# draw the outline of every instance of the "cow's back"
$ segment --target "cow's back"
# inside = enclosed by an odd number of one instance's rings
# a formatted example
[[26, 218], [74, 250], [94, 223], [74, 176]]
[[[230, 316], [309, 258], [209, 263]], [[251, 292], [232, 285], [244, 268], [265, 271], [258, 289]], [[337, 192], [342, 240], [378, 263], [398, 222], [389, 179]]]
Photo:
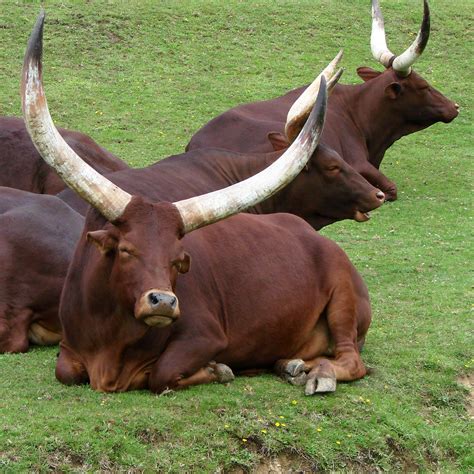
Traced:
[[290, 91], [279, 98], [240, 105], [221, 114], [210, 121], [194, 134], [185, 150], [191, 150], [199, 148], [217, 147], [240, 152], [270, 152], [274, 150], [267, 138], [268, 132], [284, 132], [287, 114], [291, 106], [307, 86]]
[[[2, 171], [0, 175], [0, 186], [5, 186], [31, 192], [45, 194], [55, 194], [62, 190], [65, 186], [62, 180], [50, 166], [46, 164], [34, 147], [22, 119], [11, 117], [0, 117], [0, 164]], [[125, 163], [106, 150], [101, 147], [89, 137], [81, 133], [62, 129], [57, 129], [66, 141], [85, 161], [102, 174], [129, 168]]]

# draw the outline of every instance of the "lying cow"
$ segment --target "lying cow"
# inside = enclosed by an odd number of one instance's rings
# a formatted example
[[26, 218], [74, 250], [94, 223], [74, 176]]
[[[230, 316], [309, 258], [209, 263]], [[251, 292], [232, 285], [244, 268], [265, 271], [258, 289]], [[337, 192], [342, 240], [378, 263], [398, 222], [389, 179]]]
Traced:
[[[42, 85], [41, 48], [44, 17], [41, 13], [30, 39], [23, 68], [22, 98], [25, 121], [34, 144], [47, 162], [59, 170], [64, 181], [92, 205], [65, 282], [60, 310], [64, 334], [56, 370], [57, 379], [68, 384], [88, 382], [97, 390], [118, 391], [148, 387], [157, 393], [169, 388], [183, 388], [189, 385], [229, 379], [228, 365], [236, 369], [277, 367], [289, 377], [300, 379], [303, 372], [308, 371], [306, 393], [334, 390], [336, 380], [351, 380], [362, 377], [366, 372], [358, 351], [370, 323], [370, 309], [366, 286], [343, 252], [333, 243], [319, 236], [303, 221], [292, 215], [255, 216], [244, 214], [218, 222], [264, 199], [284, 186], [303, 168], [317, 145], [324, 119], [326, 88], [324, 78], [316, 104], [301, 133], [290, 148], [273, 164], [253, 177], [227, 188], [174, 203], [155, 203], [153, 188], [122, 175], [118, 186], [88, 167], [59, 136], [49, 115]], [[194, 261], [190, 272], [190, 257], [187, 251], [193, 253]]]
[[[2, 171], [0, 175], [0, 186], [4, 186], [42, 194], [56, 194], [65, 188], [64, 183], [55, 171], [48, 165], [41, 158], [31, 141], [22, 119], [11, 117], [0, 117], [0, 167]], [[66, 141], [85, 161], [102, 174], [129, 168], [124, 162], [100, 146], [89, 137], [81, 133], [64, 129], [59, 129], [60, 133]]]
[[80, 236], [84, 221], [81, 216], [56, 197], [36, 194], [0, 186], [0, 352], [26, 352], [30, 343], [45, 345], [58, 343], [61, 337], [61, 329], [58, 316], [59, 300], [62, 287], [76, 243]]
[[[458, 105], [448, 99], [412, 70], [412, 65], [424, 50], [428, 40], [430, 28], [430, 17], [428, 3], [424, 0], [424, 15], [420, 32], [412, 45], [401, 56], [395, 56], [386, 46], [383, 17], [377, 0], [373, 0], [373, 18], [371, 44], [373, 56], [386, 68], [384, 72], [379, 72], [363, 66], [356, 71], [365, 82], [360, 85], [337, 85], [330, 98], [326, 123], [321, 142], [337, 152], [372, 184], [382, 190], [389, 201], [397, 198], [397, 186], [378, 170], [386, 151], [395, 141], [404, 136], [426, 128], [438, 122], [450, 123], [458, 114]], [[297, 114], [302, 108], [308, 110], [315, 97], [312, 91], [319, 78], [312, 85], [293, 90], [275, 99], [238, 106], [216, 117], [199, 130], [192, 138], [185, 149], [189, 150], [211, 147], [219, 147], [241, 152], [265, 151], [286, 148], [296, 135], [301, 124], [301, 117]], [[340, 53], [335, 60], [339, 61]]]
[[[342, 219], [352, 219], [358, 222], [364, 222], [370, 218], [369, 211], [377, 208], [383, 204], [385, 196], [379, 189], [375, 188], [332, 150], [319, 146], [317, 153], [313, 154], [304, 170], [290, 183], [276, 194], [248, 209], [247, 212], [262, 214], [278, 212], [287, 212], [300, 216], [318, 230], [325, 226]], [[143, 182], [143, 186], [149, 186], [159, 189], [161, 200], [178, 200], [217, 190], [244, 180], [260, 171], [278, 159], [284, 151], [261, 154], [241, 154], [220, 149], [198, 149], [183, 154], [170, 157], [148, 167], [117, 172], [106, 176], [113, 181], [121, 176], [128, 176], [138, 182]], [[83, 215], [87, 212], [88, 204], [72, 191], [67, 189], [57, 196]]]

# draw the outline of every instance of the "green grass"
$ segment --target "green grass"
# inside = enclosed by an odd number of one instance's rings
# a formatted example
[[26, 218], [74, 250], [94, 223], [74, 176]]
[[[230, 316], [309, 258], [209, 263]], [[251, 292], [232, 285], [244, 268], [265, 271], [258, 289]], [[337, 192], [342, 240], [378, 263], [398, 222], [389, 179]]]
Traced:
[[[472, 8], [471, 1], [432, 0], [432, 34], [428, 48], [415, 68], [432, 84], [461, 105], [461, 115], [450, 125], [440, 124], [396, 143], [387, 153], [381, 169], [400, 186], [399, 200], [375, 212], [369, 223], [343, 222], [322, 231], [340, 243], [363, 275], [371, 292], [374, 316], [363, 357], [374, 373], [357, 383], [340, 384], [335, 395], [306, 398], [300, 389], [285, 384], [273, 376], [239, 378], [228, 386], [202, 386], [160, 397], [143, 392], [104, 395], [83, 387], [64, 387], [53, 379], [57, 348], [37, 348], [24, 355], [0, 355], [0, 471], [156, 470], [178, 472], [250, 469], [264, 459], [280, 453], [312, 469], [473, 471], [472, 423], [465, 407], [467, 391], [455, 380], [473, 371], [474, 361], [468, 271], [474, 255], [468, 244], [472, 229]], [[48, 1], [45, 35], [45, 82], [50, 108], [58, 125], [83, 131], [134, 166], [143, 166], [182, 150], [193, 132], [217, 114], [239, 103], [272, 97], [310, 81], [343, 45], [345, 49], [345, 83], [358, 82], [354, 69], [361, 64], [379, 68], [371, 58], [369, 44], [370, 24], [368, 0], [329, 0], [294, 2], [242, 2], [234, 0], [223, 2], [96, 2]], [[0, 115], [20, 115], [19, 77], [26, 41], [39, 9], [38, 3], [5, 1], [0, 3]], [[421, 14], [421, 1], [414, 0], [383, 1], [389, 45], [396, 52], [406, 47], [416, 32]]]

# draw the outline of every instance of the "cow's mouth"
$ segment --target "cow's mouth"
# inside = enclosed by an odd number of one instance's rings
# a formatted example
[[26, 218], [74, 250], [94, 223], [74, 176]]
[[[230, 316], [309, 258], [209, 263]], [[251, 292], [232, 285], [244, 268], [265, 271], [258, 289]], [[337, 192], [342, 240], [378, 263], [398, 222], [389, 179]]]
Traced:
[[141, 318], [143, 322], [149, 326], [156, 327], [165, 327], [173, 323], [177, 318], [176, 316], [165, 315], [159, 314], [152, 314]]
[[354, 220], [358, 222], [364, 222], [369, 220], [370, 218], [370, 213], [368, 212], [362, 212], [358, 210], [357, 209], [354, 216]]

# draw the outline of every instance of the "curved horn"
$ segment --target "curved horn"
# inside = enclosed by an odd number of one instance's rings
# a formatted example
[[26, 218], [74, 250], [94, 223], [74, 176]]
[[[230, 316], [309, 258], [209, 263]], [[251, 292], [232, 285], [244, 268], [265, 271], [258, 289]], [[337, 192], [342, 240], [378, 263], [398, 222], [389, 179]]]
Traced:
[[337, 82], [343, 73], [343, 69], [336, 70], [343, 55], [342, 48], [335, 57], [321, 73], [306, 89], [294, 103], [288, 112], [285, 128], [285, 132], [289, 142], [292, 143], [301, 130], [315, 103], [317, 95], [319, 90], [321, 78], [324, 76], [326, 80], [328, 93], [330, 93]]
[[411, 67], [423, 52], [429, 39], [430, 31], [430, 13], [428, 1], [424, 0], [424, 13], [421, 27], [412, 45], [403, 53], [394, 59], [392, 66], [395, 71], [403, 75], [409, 75], [411, 71]]
[[114, 221], [122, 215], [127, 205], [131, 199], [131, 195], [119, 188], [83, 161], [67, 144], [56, 129], [50, 115], [42, 83], [42, 39], [45, 14], [41, 11], [29, 40], [25, 56], [22, 74], [21, 90], [23, 114], [27, 129], [35, 147], [46, 162], [53, 167], [65, 182], [69, 186], [94, 207], [105, 217], [110, 221]]
[[384, 23], [383, 17], [378, 0], [372, 0], [372, 25], [371, 40], [370, 40], [373, 57], [384, 66], [389, 67], [392, 59], [395, 56], [387, 47]]
[[290, 147], [282, 154], [280, 158], [268, 167], [257, 174], [243, 181], [226, 188], [203, 195], [174, 203], [181, 215], [186, 233], [230, 216], [258, 203], [274, 194], [285, 186], [296, 177], [303, 168], [316, 148], [322, 131], [325, 115], [327, 98], [326, 81], [323, 75], [321, 79], [321, 84], [316, 103], [302, 131]]

